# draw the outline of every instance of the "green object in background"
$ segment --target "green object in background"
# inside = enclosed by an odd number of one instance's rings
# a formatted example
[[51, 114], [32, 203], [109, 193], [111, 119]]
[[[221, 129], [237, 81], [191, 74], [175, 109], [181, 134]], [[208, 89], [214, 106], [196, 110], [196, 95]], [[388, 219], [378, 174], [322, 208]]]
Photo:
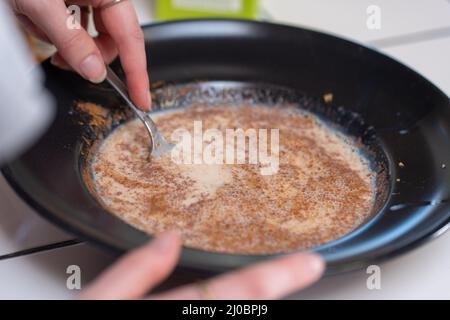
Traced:
[[254, 19], [258, 17], [258, 5], [259, 0], [156, 0], [156, 18], [159, 20], [184, 19], [189, 18], [231, 18]]

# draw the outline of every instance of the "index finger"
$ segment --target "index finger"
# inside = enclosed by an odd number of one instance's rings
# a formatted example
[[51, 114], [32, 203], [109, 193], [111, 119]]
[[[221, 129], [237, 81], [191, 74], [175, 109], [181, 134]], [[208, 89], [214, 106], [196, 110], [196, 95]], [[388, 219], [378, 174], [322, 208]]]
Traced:
[[151, 101], [149, 79], [147, 69], [147, 63], [144, 38], [143, 32], [138, 22], [137, 16], [131, 1], [123, 1], [110, 7], [102, 9], [102, 6], [111, 2], [111, 0], [95, 0], [93, 4], [98, 10], [104, 26], [116, 44], [118, 49], [121, 63], [125, 73], [130, 96], [134, 103], [142, 109], [147, 111], [151, 106]]
[[324, 262], [318, 255], [309, 253], [301, 253], [258, 264], [214, 278], [200, 285], [189, 285], [152, 297], [158, 299], [187, 299], [191, 300], [204, 299], [214, 299], [223, 300], [234, 299], [238, 300], [257, 299], [273, 299], [280, 298], [295, 291], [303, 289], [319, 279], [323, 272], [324, 268]]

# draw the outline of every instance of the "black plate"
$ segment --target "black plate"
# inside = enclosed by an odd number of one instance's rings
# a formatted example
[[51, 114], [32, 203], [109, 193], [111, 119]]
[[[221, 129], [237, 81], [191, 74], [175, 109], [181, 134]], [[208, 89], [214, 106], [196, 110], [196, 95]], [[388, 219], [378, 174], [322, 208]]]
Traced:
[[[362, 267], [412, 248], [424, 240], [437, 235], [445, 230], [450, 218], [450, 99], [424, 78], [396, 61], [365, 47], [328, 35], [303, 29], [265, 23], [231, 20], [193, 20], [152, 25], [144, 28], [152, 82], [163, 81], [182, 83], [200, 79], [219, 82], [207, 82], [199, 86], [257, 87], [263, 90], [267, 83], [274, 88], [288, 88], [304, 101], [310, 101], [313, 111], [321, 110], [326, 119], [328, 110], [333, 110], [330, 120], [342, 124], [353, 134], [360, 134], [367, 147], [375, 150], [375, 156], [383, 165], [386, 181], [380, 191], [377, 211], [369, 221], [347, 236], [314, 249], [325, 257], [328, 263], [327, 273], [331, 274]], [[43, 65], [46, 76], [46, 87], [55, 95], [58, 106], [56, 120], [43, 138], [23, 156], [3, 168], [4, 175], [21, 196], [42, 215], [80, 236], [117, 252], [131, 249], [147, 241], [148, 236], [123, 222], [103, 209], [88, 192], [82, 181], [80, 171], [84, 161], [80, 154], [87, 129], [77, 122], [79, 115], [70, 111], [77, 100], [96, 102], [113, 111], [123, 104], [108, 87], [91, 85], [74, 74], [55, 69], [48, 62]], [[180, 266], [206, 271], [222, 271], [272, 257], [220, 254], [187, 248], [183, 248]], [[321, 103], [322, 95], [333, 92], [333, 102], [328, 104]], [[405, 167], [397, 166], [401, 161]]]

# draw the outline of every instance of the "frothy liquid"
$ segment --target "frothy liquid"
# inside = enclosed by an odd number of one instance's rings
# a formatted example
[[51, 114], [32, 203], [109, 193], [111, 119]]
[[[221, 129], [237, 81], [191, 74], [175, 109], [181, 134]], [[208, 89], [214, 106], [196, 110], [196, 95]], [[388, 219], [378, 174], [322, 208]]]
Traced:
[[107, 138], [96, 152], [92, 162], [92, 182], [98, 198], [107, 209], [130, 224], [150, 234], [176, 229], [180, 231], [185, 245], [211, 251], [245, 254], [277, 253], [313, 247], [343, 236], [362, 223], [369, 214], [374, 200], [374, 176], [366, 159], [360, 155], [352, 140], [329, 129], [314, 116], [292, 108], [270, 107], [195, 107], [156, 115], [154, 119], [163, 135], [169, 140], [173, 131], [179, 128], [193, 130], [194, 121], [203, 121], [203, 128], [216, 128], [224, 132], [228, 128], [252, 128], [279, 129], [279, 171], [273, 175], [261, 175], [258, 164], [178, 164], [172, 161], [170, 154], [165, 157], [150, 161], [148, 157], [148, 136], [142, 124], [136, 119], [118, 128]]

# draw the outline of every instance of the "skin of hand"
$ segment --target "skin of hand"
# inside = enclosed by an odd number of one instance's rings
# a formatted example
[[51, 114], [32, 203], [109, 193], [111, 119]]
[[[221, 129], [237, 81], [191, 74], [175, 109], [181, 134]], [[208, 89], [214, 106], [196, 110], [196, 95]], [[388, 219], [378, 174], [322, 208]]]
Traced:
[[252, 299], [276, 299], [302, 289], [317, 281], [322, 275], [324, 268], [324, 263], [320, 256], [310, 253], [302, 253], [290, 255], [257, 264], [213, 278], [201, 284], [185, 285], [157, 295], [145, 296], [151, 289], [168, 277], [176, 265], [181, 247], [181, 242], [178, 233], [172, 232], [165, 232], [148, 244], [126, 255], [108, 269], [95, 281], [83, 291], [79, 298], [84, 300], [91, 299], [107, 300], [112, 299], [187, 299], [191, 300], [216, 299], [220, 300], [235, 299], [241, 300]]
[[[71, 0], [64, 2], [64, 0], [8, 0], [18, 19], [31, 34], [42, 40], [53, 44], [59, 51], [50, 59], [54, 65], [67, 70], [74, 70], [86, 79], [97, 84], [105, 80], [106, 74], [105, 64], [112, 62], [118, 54], [126, 76], [130, 96], [134, 103], [143, 110], [149, 110], [151, 106], [151, 97], [149, 89], [149, 81], [143, 32], [139, 25], [136, 14], [131, 1], [125, 1], [111, 7], [103, 9], [100, 8], [112, 0]], [[75, 27], [67, 21], [74, 21], [67, 7], [69, 5], [78, 5], [86, 10], [91, 5], [93, 9], [93, 17], [98, 36], [93, 38], [86, 32], [87, 19], [89, 12], [81, 10], [81, 23]]]

